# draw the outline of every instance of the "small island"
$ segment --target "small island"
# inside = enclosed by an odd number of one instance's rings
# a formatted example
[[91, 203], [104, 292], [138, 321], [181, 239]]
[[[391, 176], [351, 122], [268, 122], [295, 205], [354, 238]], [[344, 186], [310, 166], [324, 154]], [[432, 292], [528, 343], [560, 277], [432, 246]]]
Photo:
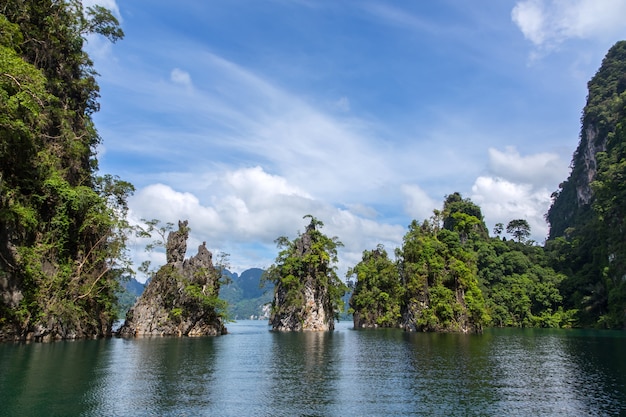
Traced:
[[276, 239], [277, 246], [282, 249], [273, 265], [266, 272], [264, 280], [272, 282], [275, 287], [269, 323], [274, 331], [325, 331], [334, 330], [334, 321], [344, 305], [341, 299], [348, 287], [337, 277], [334, 265], [337, 261], [337, 247], [342, 245], [335, 237], [329, 238], [318, 230], [324, 224], [309, 214], [303, 218], [311, 218], [305, 232], [292, 241], [283, 236]]
[[166, 264], [152, 277], [145, 290], [126, 316], [125, 322], [116, 334], [122, 337], [147, 336], [213, 336], [226, 334], [227, 330], [223, 323], [223, 319], [218, 309], [220, 302], [218, 298], [220, 286], [220, 272], [213, 266], [212, 255], [204, 243], [198, 247], [198, 254], [188, 259], [184, 259], [189, 231], [188, 221], [178, 222], [178, 230], [169, 233], [166, 245]]

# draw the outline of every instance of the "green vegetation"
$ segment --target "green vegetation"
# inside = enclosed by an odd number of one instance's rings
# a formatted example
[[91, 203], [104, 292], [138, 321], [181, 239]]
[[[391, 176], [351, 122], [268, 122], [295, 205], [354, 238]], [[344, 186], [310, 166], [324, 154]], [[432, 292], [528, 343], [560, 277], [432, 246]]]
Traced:
[[507, 230], [517, 241], [502, 239], [503, 225], [496, 225], [496, 236], [491, 238], [487, 234], [480, 208], [468, 199], [463, 199], [458, 192], [447, 197], [442, 211], [435, 211], [432, 218], [421, 223], [412, 221], [402, 247], [396, 251], [397, 262], [392, 262], [380, 245], [375, 251], [365, 251], [361, 262], [347, 272], [349, 276], [356, 275], [357, 279], [350, 305], [356, 327], [401, 327], [421, 331], [480, 331], [484, 326], [545, 327], [570, 327], [574, 322], [575, 310], [564, 310], [559, 286], [566, 277], [550, 268], [550, 258], [544, 249], [524, 240], [531, 232], [526, 220], [517, 219], [510, 222]]
[[454, 193], [446, 198], [442, 212], [436, 211], [431, 219], [419, 224], [414, 220], [404, 238], [403, 248], [397, 252], [400, 262], [400, 277], [406, 288], [404, 327], [422, 331], [481, 331], [483, 327], [489, 323], [489, 316], [485, 308], [483, 296], [478, 284], [476, 257], [473, 247], [475, 242], [486, 238], [486, 230], [480, 209], [468, 199], [463, 199], [459, 193]]
[[133, 190], [132, 185], [111, 176], [96, 176], [95, 146], [101, 142], [90, 117], [98, 108], [98, 89], [91, 61], [82, 48], [85, 35], [98, 32], [114, 42], [124, 36], [116, 20], [107, 10], [99, 7], [84, 10], [81, 1], [9, 1], [0, 7], [0, 186], [0, 289], [6, 296], [0, 300], [0, 339], [91, 337], [109, 334], [115, 314], [115, 295], [121, 275], [129, 267], [125, 255], [126, 229], [126, 198]]
[[626, 211], [626, 161], [626, 42], [622, 41], [614, 45], [607, 54], [600, 69], [588, 84], [589, 92], [586, 106], [583, 112], [580, 143], [574, 155], [570, 176], [553, 195], [553, 203], [547, 215], [551, 228], [546, 248], [555, 269], [566, 276], [561, 285], [564, 308], [577, 309], [577, 325], [610, 328], [626, 328]]
[[399, 279], [396, 264], [391, 260], [381, 244], [376, 249], [369, 251], [364, 251], [362, 261], [348, 271], [347, 277], [356, 276], [355, 288], [349, 303], [351, 308], [347, 312], [354, 314], [354, 322], [356, 328], [369, 327], [400, 327], [402, 301], [404, 294], [404, 289]]
[[228, 302], [228, 308], [229, 316], [235, 320], [239, 319], [262, 318], [266, 320], [268, 311], [265, 307], [271, 303], [274, 289], [270, 282], [265, 282], [264, 288], [260, 288], [260, 284], [264, 271], [258, 268], [252, 268], [245, 271], [239, 276], [226, 271], [230, 278], [230, 283], [223, 285], [220, 289], [220, 296]]
[[[125, 244], [129, 230], [126, 201], [134, 186], [111, 175], [98, 176], [95, 150], [100, 140], [91, 117], [98, 109], [98, 91], [93, 64], [82, 48], [86, 35], [97, 33], [114, 42], [124, 37], [115, 17], [101, 6], [84, 9], [81, 0], [7, 0], [0, 8], [0, 292], [0, 340], [92, 337], [108, 335], [118, 313], [116, 305], [122, 279], [130, 273]], [[626, 42], [618, 42], [608, 53], [589, 85], [589, 95], [583, 114], [579, 148], [574, 153], [570, 177], [560, 185], [546, 218], [550, 224], [550, 237], [543, 248], [530, 241], [530, 225], [523, 218], [497, 224], [490, 238], [479, 206], [455, 192], [445, 198], [442, 210], [420, 223], [413, 220], [392, 261], [382, 246], [363, 252], [363, 259], [347, 273], [357, 278], [349, 305], [358, 327], [400, 327], [423, 331], [479, 331], [485, 326], [532, 326], [553, 327], [586, 326], [626, 329]], [[263, 277], [276, 287], [271, 322], [286, 320], [301, 324], [305, 319], [311, 293], [331, 320], [343, 310], [343, 296], [348, 288], [336, 275], [338, 239], [327, 237], [318, 230], [324, 224], [311, 216], [306, 232], [292, 241], [283, 236], [275, 240], [281, 252]], [[217, 285], [211, 291], [186, 277], [180, 290], [189, 302], [225, 315], [226, 304], [217, 297], [226, 265], [220, 260], [215, 271], [199, 270], [199, 275], [210, 275]], [[163, 245], [172, 224], [160, 226], [157, 220], [149, 220], [139, 234], [159, 233], [157, 245]], [[185, 318], [186, 311], [176, 306], [170, 313], [173, 319]], [[149, 263], [139, 269], [151, 274]], [[512, 237], [509, 241], [501, 236], [505, 230]]]
[[288, 321], [292, 330], [300, 326], [310, 314], [310, 307], [307, 302], [318, 303], [332, 327], [333, 321], [343, 309], [343, 302], [342, 297], [347, 290], [347, 286], [337, 277], [335, 265], [337, 261], [337, 248], [343, 244], [335, 237], [329, 238], [317, 229], [323, 227], [323, 223], [312, 216], [307, 215], [311, 220], [304, 234], [300, 234], [295, 240], [291, 241], [286, 237], [279, 237], [276, 241], [278, 247], [282, 249], [279, 253], [275, 263], [266, 272], [263, 277], [264, 281], [272, 282], [275, 287], [275, 297], [273, 302], [270, 323], [277, 327], [281, 321]]
[[[404, 298], [383, 296], [378, 285], [381, 276], [372, 276], [371, 268], [360, 274], [358, 270], [371, 263], [371, 253], [366, 252], [362, 262], [352, 271], [357, 277], [352, 307], [359, 320], [366, 316], [369, 323], [384, 323], [400, 300], [403, 313], [400, 326], [424, 330], [463, 330], [465, 325], [517, 326], [626, 328], [626, 41], [621, 41], [611, 48], [597, 73], [589, 83], [589, 96], [583, 113], [580, 142], [573, 158], [571, 174], [553, 195], [553, 202], [546, 216], [550, 226], [550, 236], [543, 248], [528, 240], [531, 228], [525, 219], [512, 219], [505, 228], [502, 223], [495, 224], [494, 237], [488, 237], [479, 208], [456, 193], [447, 197], [442, 212], [435, 211], [433, 218], [420, 224], [415, 221], [410, 225], [402, 249], [397, 252], [397, 271], [394, 283], [402, 282]], [[512, 236], [513, 240], [502, 238], [504, 230]], [[385, 281], [395, 274], [385, 272]]]

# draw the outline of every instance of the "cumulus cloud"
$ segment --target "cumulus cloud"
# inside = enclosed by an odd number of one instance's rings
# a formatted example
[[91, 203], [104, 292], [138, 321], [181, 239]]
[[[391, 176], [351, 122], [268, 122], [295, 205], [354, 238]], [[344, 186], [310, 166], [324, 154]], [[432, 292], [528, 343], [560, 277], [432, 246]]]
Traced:
[[487, 221], [489, 227], [493, 228], [496, 223], [502, 223], [506, 226], [509, 221], [516, 219], [524, 219], [528, 221], [531, 228], [532, 238], [541, 244], [547, 236], [548, 228], [544, 216], [548, 209], [551, 201], [550, 197], [551, 193], [545, 188], [536, 188], [529, 184], [518, 184], [499, 178], [480, 176], [475, 182], [472, 188], [472, 200], [481, 207], [484, 216]]
[[[405, 231], [400, 226], [381, 223], [313, 199], [307, 193], [288, 183], [285, 178], [267, 173], [259, 166], [219, 173], [208, 187], [212, 194], [205, 203], [193, 193], [176, 191], [170, 186], [162, 184], [153, 184], [140, 189], [129, 201], [132, 222], [141, 224], [140, 219], [159, 219], [164, 223], [187, 219], [191, 228], [190, 248], [204, 240], [214, 253], [223, 252], [230, 253], [233, 269], [240, 272], [248, 267], [267, 267], [273, 262], [277, 252], [273, 241], [279, 236], [295, 237], [298, 231], [303, 231], [307, 221], [303, 219], [304, 215], [311, 214], [325, 223], [324, 232], [330, 236], [336, 236], [345, 244], [341, 251], [341, 269], [342, 273], [359, 260], [363, 250], [374, 248], [379, 242], [393, 248], [398, 245]], [[147, 242], [136, 242], [135, 264], [139, 264], [147, 255], [141, 253], [140, 245]], [[255, 255], [245, 252], [247, 245], [254, 246]]]
[[552, 187], [560, 181], [567, 177], [568, 171], [568, 165], [558, 154], [552, 153], [540, 153], [523, 156], [519, 153], [515, 147], [507, 147], [502, 151], [492, 148], [488, 150], [490, 168], [494, 175], [507, 179], [516, 183], [532, 184], [535, 187]]
[[472, 200], [480, 206], [489, 226], [499, 223], [507, 224], [510, 220], [522, 218], [527, 220], [531, 226], [532, 238], [541, 243], [547, 237], [548, 227], [544, 217], [550, 206], [552, 192], [557, 189], [558, 183], [567, 177], [568, 166], [558, 155], [549, 153], [541, 153], [530, 155], [521, 155], [514, 147], [509, 147], [502, 151], [495, 149], [489, 149], [489, 159], [490, 175], [479, 176], [472, 187]]
[[623, 18], [626, 14], [626, 0], [525, 0], [517, 2], [511, 13], [512, 19], [528, 40], [541, 49], [550, 49], [567, 40], [573, 38], [586, 39], [590, 38], [603, 39], [614, 39], [626, 34]]

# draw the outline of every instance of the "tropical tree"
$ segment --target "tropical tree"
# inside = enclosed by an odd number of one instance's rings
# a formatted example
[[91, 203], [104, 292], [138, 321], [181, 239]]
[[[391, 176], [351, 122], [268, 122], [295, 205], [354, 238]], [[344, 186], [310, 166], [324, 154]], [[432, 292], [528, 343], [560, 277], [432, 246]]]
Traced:
[[[404, 238], [402, 248], [397, 252], [401, 277], [405, 290], [403, 305], [403, 326], [409, 330], [430, 331], [458, 331], [462, 332], [479, 331], [491, 321], [485, 306], [483, 295], [478, 283], [476, 259], [473, 249], [474, 241], [482, 238], [485, 229], [479, 207], [455, 193], [444, 202], [443, 219], [444, 228], [440, 229], [436, 223], [425, 221], [420, 224], [414, 220]], [[478, 214], [479, 218], [470, 213]]]
[[507, 233], [511, 234], [518, 242], [522, 242], [526, 240], [530, 235], [530, 230], [531, 231], [529, 223], [524, 219], [516, 219], [510, 221], [507, 225], [506, 229]]

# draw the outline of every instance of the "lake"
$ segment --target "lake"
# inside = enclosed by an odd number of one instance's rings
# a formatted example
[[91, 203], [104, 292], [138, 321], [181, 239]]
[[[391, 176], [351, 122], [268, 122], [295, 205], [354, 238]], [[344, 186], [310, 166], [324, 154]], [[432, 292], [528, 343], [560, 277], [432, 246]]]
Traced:
[[213, 338], [187, 338], [113, 339], [42, 344], [0, 344], [0, 416], [402, 416], [599, 416], [626, 415], [626, 333], [609, 331], [531, 329], [490, 329], [479, 335], [405, 333], [398, 329], [352, 330], [352, 322], [340, 322], [333, 333], [271, 333], [265, 321], [240, 321], [228, 325], [229, 335]]

